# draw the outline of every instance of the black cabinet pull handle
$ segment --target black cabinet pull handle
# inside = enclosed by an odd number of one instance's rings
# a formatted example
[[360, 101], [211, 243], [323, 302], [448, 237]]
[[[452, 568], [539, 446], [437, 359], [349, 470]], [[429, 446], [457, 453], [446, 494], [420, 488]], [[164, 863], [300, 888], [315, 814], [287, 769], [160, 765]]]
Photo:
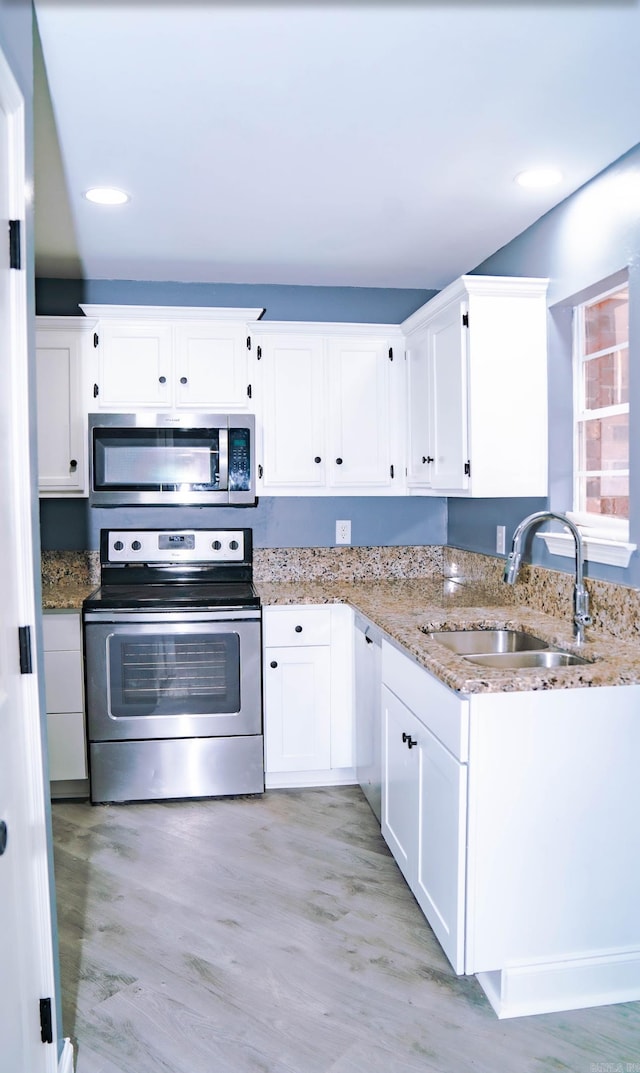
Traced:
[[70, 462], [70, 469], [72, 470], [76, 470], [78, 465], [78, 463], [76, 459], [71, 459]]
[[159, 383], [161, 384], [165, 384], [166, 382], [166, 377], [164, 376], [160, 376], [159, 379]]
[[343, 463], [343, 459], [339, 457], [337, 458], [336, 459], [336, 464], [338, 465], [342, 465]]
[[8, 838], [8, 830], [6, 822], [3, 819], [0, 823], [0, 856], [2, 856], [6, 849]]
[[321, 462], [321, 456], [315, 456], [314, 461], [317, 465], [318, 464]]
[[422, 459], [422, 463], [430, 463], [434, 461], [434, 458], [431, 456], [423, 456]]
[[180, 383], [183, 385], [187, 384], [188, 380], [187, 381], [187, 377], [183, 376], [180, 379]]
[[270, 662], [270, 667], [274, 669], [277, 668], [278, 664], [277, 661], [274, 660]]
[[296, 633], [300, 633], [303, 631], [303, 627], [300, 625], [296, 625], [295, 630]]

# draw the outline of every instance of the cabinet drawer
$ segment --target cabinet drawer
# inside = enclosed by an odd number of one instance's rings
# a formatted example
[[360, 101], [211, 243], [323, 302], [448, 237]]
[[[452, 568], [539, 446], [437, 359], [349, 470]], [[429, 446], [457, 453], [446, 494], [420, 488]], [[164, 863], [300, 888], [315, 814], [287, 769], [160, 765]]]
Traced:
[[46, 707], [47, 713], [75, 712], [83, 710], [82, 658], [79, 651], [44, 652]]
[[88, 773], [87, 769], [84, 722], [82, 711], [47, 715], [49, 771], [50, 780], [77, 780], [86, 778]]
[[382, 681], [453, 754], [459, 761], [466, 762], [468, 758], [468, 747], [469, 729], [468, 700], [442, 684], [431, 674], [390, 644], [382, 642]]
[[331, 607], [311, 608], [302, 607], [288, 608], [266, 608], [264, 616], [264, 636], [265, 646], [308, 646], [329, 645], [331, 640]]
[[76, 613], [60, 613], [56, 612], [50, 613], [44, 612], [43, 617], [43, 636], [45, 652], [60, 651], [80, 651], [81, 645], [80, 615]]

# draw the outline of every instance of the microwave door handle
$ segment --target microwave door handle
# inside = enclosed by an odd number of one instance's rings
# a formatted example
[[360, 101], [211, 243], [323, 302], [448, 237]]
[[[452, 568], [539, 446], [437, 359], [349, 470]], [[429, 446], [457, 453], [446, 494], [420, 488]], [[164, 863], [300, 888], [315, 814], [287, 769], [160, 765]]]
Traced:
[[219, 428], [219, 488], [223, 491], [227, 491], [229, 487], [229, 462], [228, 439], [229, 439], [228, 428]]

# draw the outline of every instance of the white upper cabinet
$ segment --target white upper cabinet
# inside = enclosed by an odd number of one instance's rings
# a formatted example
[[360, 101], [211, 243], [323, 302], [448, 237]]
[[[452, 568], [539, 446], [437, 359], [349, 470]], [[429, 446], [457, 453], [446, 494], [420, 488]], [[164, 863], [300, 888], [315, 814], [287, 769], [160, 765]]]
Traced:
[[311, 494], [396, 494], [404, 491], [404, 451], [402, 427], [402, 395], [404, 340], [397, 326], [287, 323], [266, 322], [255, 330], [259, 359], [260, 393], [262, 400], [262, 442], [258, 441], [258, 454], [262, 472], [261, 487], [265, 494], [287, 494], [307, 490]]
[[499, 277], [465, 276], [443, 291], [405, 321], [402, 326], [407, 336], [409, 453], [407, 482], [412, 492], [483, 497], [547, 495], [547, 333], [546, 280]]
[[41, 496], [82, 496], [87, 494], [87, 394], [86, 372], [88, 365], [88, 355], [93, 344], [93, 322], [84, 317], [41, 317], [36, 317], [36, 374], [39, 490]]
[[98, 331], [97, 364], [95, 372], [95, 408], [110, 411], [128, 409], [191, 409], [204, 411], [253, 410], [253, 390], [248, 371], [252, 322], [262, 313], [262, 309], [242, 309], [116, 306], [82, 306], [83, 310], [99, 319]]

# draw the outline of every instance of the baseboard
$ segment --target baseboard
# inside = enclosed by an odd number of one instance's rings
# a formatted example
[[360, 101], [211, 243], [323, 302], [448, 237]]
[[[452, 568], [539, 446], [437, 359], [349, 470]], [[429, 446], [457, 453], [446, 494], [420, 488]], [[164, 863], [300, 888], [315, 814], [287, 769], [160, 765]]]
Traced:
[[354, 768], [342, 768], [316, 771], [272, 772], [265, 773], [265, 785], [266, 789], [316, 787], [358, 784]]
[[69, 1038], [64, 1039], [63, 1049], [58, 1062], [58, 1073], [73, 1073], [73, 1047]]
[[498, 1017], [505, 1018], [547, 1013], [640, 1000], [640, 951], [634, 950], [615, 954], [582, 958], [556, 963], [544, 963], [513, 967], [495, 971], [478, 973], [477, 978]]
[[54, 780], [50, 782], [50, 794], [52, 800], [88, 799], [90, 792], [90, 786], [88, 778], [78, 780]]

